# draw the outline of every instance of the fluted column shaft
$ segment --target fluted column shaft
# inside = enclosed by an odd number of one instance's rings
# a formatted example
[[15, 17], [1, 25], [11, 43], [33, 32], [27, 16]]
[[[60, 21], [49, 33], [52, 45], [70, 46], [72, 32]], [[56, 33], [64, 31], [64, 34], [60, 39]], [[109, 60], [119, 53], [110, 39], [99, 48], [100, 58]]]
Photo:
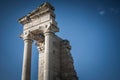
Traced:
[[24, 50], [23, 61], [22, 74], [22, 80], [30, 80], [31, 68], [31, 59], [32, 45], [32, 40], [30, 39], [24, 39]]
[[52, 70], [52, 60], [51, 62], [52, 56], [51, 58], [53, 51], [53, 38], [52, 40], [53, 33], [51, 32], [46, 32], [45, 35], [45, 47], [44, 60], [45, 61], [44, 66], [44, 80], [53, 80], [53, 78], [52, 73], [53, 75]]

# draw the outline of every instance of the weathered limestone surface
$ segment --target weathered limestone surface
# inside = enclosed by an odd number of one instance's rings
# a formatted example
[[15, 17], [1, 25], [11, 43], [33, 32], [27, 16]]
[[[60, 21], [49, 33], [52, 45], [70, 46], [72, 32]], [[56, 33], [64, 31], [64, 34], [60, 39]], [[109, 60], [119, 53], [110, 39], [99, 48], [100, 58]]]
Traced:
[[56, 35], [55, 33], [59, 31], [59, 28], [57, 27], [57, 23], [55, 20], [54, 7], [50, 5], [50, 4], [46, 2], [30, 13], [20, 19], [19, 18], [19, 22], [23, 25], [23, 32], [20, 36], [24, 41], [24, 50], [23, 61], [22, 76], [21, 80], [30, 80], [31, 57], [32, 41], [36, 41], [36, 45], [38, 49], [39, 54], [38, 57], [38, 80], [78, 80], [76, 72], [73, 65], [73, 59], [70, 52], [71, 48], [70, 44], [68, 40], [64, 40]]

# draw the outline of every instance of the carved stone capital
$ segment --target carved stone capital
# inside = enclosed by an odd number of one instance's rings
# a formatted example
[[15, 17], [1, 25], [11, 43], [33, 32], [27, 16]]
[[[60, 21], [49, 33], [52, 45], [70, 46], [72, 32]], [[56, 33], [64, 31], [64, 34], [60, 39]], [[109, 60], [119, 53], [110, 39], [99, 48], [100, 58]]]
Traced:
[[45, 46], [44, 42], [37, 42], [36, 45], [40, 54], [40, 52], [43, 53], [44, 53], [45, 47]]
[[33, 40], [34, 36], [30, 31], [28, 31], [24, 32], [24, 33], [20, 35], [20, 38], [23, 38], [23, 40]]

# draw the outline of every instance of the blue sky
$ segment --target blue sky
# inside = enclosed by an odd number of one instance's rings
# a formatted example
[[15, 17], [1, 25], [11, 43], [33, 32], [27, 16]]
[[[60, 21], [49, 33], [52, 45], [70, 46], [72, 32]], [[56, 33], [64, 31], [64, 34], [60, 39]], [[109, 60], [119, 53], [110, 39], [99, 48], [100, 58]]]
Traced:
[[[60, 28], [60, 32], [56, 34], [58, 35], [64, 39], [68, 39], [70, 41], [72, 48], [71, 52], [74, 59], [74, 63], [78, 76], [80, 80], [120, 80], [120, 4], [119, 0], [0, 0], [0, 32], [1, 36], [0, 41], [1, 46], [0, 47], [0, 79], [3, 80], [21, 80], [22, 63], [23, 51], [23, 40], [19, 38], [19, 34], [23, 33], [22, 32], [22, 25], [21, 25], [16, 21], [20, 18], [33, 10], [37, 7], [42, 3], [46, 1], [50, 2], [55, 8], [56, 20], [58, 23], [58, 27]], [[33, 42], [32, 57], [32, 69], [31, 80], [37, 80], [37, 66], [38, 52]]]

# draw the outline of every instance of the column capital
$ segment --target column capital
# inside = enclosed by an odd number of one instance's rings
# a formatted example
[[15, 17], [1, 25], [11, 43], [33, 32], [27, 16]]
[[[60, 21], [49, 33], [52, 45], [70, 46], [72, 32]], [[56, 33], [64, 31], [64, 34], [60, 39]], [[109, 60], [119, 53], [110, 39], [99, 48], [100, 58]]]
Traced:
[[43, 42], [36, 42], [37, 50], [38, 48], [39, 53], [42, 52], [40, 53], [44, 53], [45, 47], [45, 43]]
[[34, 35], [29, 31], [27, 31], [23, 33], [20, 35], [20, 38], [23, 38], [24, 42], [26, 40], [31, 40], [32, 41], [34, 37]]

